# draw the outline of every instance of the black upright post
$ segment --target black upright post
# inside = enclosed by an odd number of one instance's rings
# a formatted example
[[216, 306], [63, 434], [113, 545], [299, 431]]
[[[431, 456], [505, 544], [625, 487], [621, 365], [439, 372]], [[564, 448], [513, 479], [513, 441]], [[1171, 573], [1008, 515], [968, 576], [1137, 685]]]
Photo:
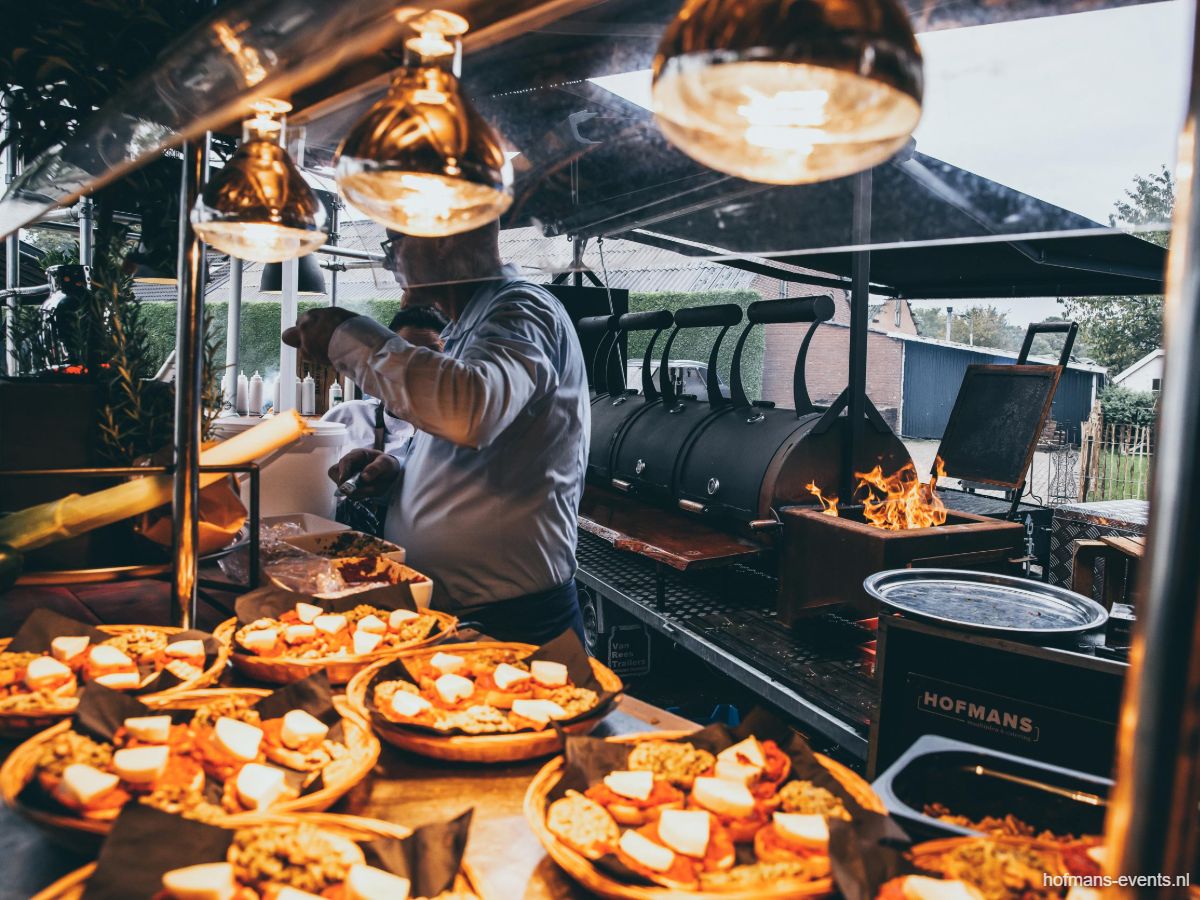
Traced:
[[199, 458], [200, 454], [203, 365], [204, 248], [192, 229], [189, 214], [203, 185], [207, 169], [208, 141], [206, 137], [184, 143], [179, 212], [178, 287], [176, 352], [173, 497], [174, 568], [173, 572], [171, 624], [190, 629], [196, 622], [199, 527]]
[[[854, 491], [854, 473], [857, 448], [862, 445], [866, 421], [867, 341], [869, 296], [870, 250], [855, 250], [852, 259], [852, 279], [850, 297], [850, 322], [849, 339], [847, 425], [843, 450], [842, 477], [839, 496], [848, 503]], [[865, 247], [870, 242], [873, 175], [871, 169], [853, 176], [852, 242], [855, 247]]]
[[[1159, 438], [1154, 463], [1147, 556], [1141, 568], [1139, 609], [1119, 726], [1117, 780], [1105, 829], [1111, 857], [1119, 874], [1183, 876], [1191, 871], [1198, 842], [1196, 809], [1200, 798], [1200, 590], [1200, 453], [1200, 246], [1200, 196], [1194, 177], [1200, 162], [1197, 119], [1200, 115], [1200, 78], [1193, 67], [1189, 108], [1179, 143], [1175, 214], [1168, 261], [1164, 315], [1165, 368], [1157, 424]], [[1184, 896], [1187, 889], [1160, 886], [1158, 891], [1123, 889], [1122, 896]], [[1200, 23], [1194, 23], [1193, 54], [1200, 53]]]

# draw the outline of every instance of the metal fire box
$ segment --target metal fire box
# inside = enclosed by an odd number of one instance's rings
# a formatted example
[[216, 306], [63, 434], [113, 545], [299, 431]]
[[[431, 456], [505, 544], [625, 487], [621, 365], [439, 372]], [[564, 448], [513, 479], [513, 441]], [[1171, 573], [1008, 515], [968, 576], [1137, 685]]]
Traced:
[[885, 614], [879, 617], [877, 674], [880, 682], [880, 710], [872, 724], [868, 769], [871, 777], [885, 769], [922, 735], [938, 735], [1105, 778], [1111, 775], [1122, 686], [1127, 663], [1105, 652], [1103, 631], [1087, 633], [1056, 645], [1024, 643]]
[[1023, 523], [1004, 521], [959, 511], [949, 511], [945, 525], [890, 532], [862, 521], [862, 506], [846, 506], [837, 518], [810, 507], [790, 507], [782, 510], [783, 528], [778, 609], [781, 620], [790, 625], [812, 610], [836, 604], [849, 605], [868, 615], [875, 615], [878, 605], [862, 588], [864, 578], [882, 570], [901, 568], [956, 568], [1015, 573], [1017, 559], [1023, 556], [1024, 528]]

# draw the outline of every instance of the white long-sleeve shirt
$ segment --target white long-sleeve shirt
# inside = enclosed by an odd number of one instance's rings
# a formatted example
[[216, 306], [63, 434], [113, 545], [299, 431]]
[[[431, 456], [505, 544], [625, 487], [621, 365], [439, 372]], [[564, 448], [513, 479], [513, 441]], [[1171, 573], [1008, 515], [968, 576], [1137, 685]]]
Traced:
[[578, 512], [588, 451], [590, 410], [584, 362], [574, 328], [562, 304], [543, 287], [519, 280], [510, 266], [499, 277], [479, 288], [461, 314], [443, 333], [444, 353], [414, 346], [367, 317], [351, 318], [335, 329], [328, 352], [335, 367], [417, 429], [406, 459], [404, 478], [391, 499], [385, 537], [407, 548], [409, 563], [435, 580], [435, 605], [450, 611], [544, 591], [562, 585], [574, 575]]

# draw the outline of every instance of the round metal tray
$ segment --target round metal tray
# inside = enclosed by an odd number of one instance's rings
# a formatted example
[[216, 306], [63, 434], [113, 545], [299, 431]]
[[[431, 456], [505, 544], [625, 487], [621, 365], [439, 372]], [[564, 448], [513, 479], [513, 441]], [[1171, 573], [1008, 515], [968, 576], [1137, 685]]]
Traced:
[[984, 572], [946, 569], [902, 569], [879, 572], [864, 580], [864, 589], [883, 604], [912, 617], [963, 629], [1010, 637], [1047, 637], [1090, 631], [1105, 624], [1109, 616], [1101, 605], [1087, 597], [1041, 582]]

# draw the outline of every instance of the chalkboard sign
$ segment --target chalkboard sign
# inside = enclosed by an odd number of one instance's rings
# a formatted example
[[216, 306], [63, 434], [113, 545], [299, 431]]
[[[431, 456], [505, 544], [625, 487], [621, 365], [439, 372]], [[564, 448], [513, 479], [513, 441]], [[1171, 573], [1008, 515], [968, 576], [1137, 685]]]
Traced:
[[1057, 366], [1018, 365], [971, 365], [967, 369], [939, 449], [948, 476], [969, 481], [975, 481], [1012, 489], [1023, 484], [1039, 437], [1047, 420], [1062, 369]]

